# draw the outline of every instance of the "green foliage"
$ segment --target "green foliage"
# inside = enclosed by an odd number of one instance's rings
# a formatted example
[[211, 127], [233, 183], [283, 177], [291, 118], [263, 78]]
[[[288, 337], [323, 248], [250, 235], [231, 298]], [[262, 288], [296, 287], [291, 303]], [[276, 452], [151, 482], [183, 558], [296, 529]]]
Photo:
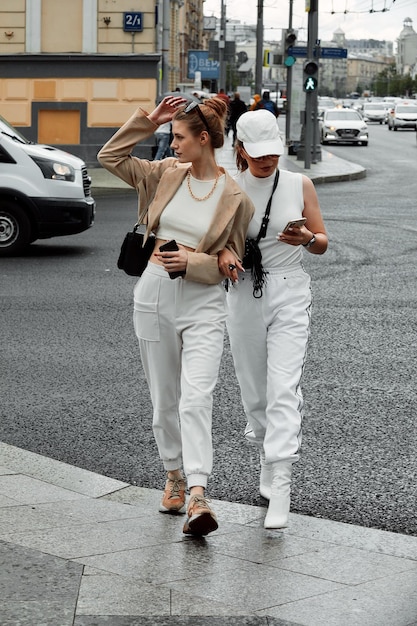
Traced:
[[371, 90], [375, 96], [402, 96], [409, 97], [413, 94], [417, 93], [417, 79], [412, 79], [411, 75], [409, 74], [403, 76], [396, 73], [395, 65], [391, 65], [379, 73], [373, 80], [371, 84]]

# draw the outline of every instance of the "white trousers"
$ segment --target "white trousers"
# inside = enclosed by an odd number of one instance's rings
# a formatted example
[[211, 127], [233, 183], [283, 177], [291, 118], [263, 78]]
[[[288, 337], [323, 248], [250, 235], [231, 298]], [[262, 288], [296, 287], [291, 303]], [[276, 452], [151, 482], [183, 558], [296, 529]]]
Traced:
[[223, 346], [226, 311], [224, 290], [222, 285], [207, 285], [178, 278], [172, 281], [163, 267], [150, 263], [134, 288], [134, 328], [139, 341], [141, 357], [153, 404], [153, 430], [160, 456], [167, 471], [183, 467], [189, 488], [193, 486], [207, 486], [208, 477], [212, 470], [213, 457], [212, 444], [212, 415], [213, 391], [217, 381]]
[[247, 420], [246, 437], [265, 453], [266, 463], [272, 463], [282, 460], [298, 461], [301, 442], [301, 431], [303, 400], [300, 385], [309, 334], [311, 301], [310, 278], [301, 266], [287, 269], [269, 270], [267, 281], [262, 298], [253, 298], [253, 285], [249, 273], [239, 275], [239, 284], [229, 289], [227, 298], [228, 308], [227, 326], [233, 358]]

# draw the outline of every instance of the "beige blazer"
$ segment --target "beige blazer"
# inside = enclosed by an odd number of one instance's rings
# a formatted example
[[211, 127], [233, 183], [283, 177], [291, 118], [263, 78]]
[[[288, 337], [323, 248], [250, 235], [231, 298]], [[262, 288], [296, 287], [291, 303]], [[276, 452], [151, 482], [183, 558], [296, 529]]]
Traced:
[[[167, 158], [159, 161], [150, 161], [132, 156], [131, 152], [137, 143], [152, 135], [158, 127], [147, 116], [146, 112], [139, 108], [132, 116], [113, 136], [98, 153], [98, 159], [101, 165], [137, 190], [139, 198], [138, 207], [139, 219], [148, 207], [147, 226], [146, 237], [152, 232], [157, 233], [160, 215], [182, 183], [191, 164], [180, 163], [174, 158]], [[194, 252], [189, 252], [185, 279], [208, 284], [216, 284], [225, 278], [218, 269], [218, 260], [217, 253], [225, 247], [229, 248], [240, 261], [243, 256], [247, 229], [254, 211], [252, 202], [225, 170], [221, 168], [226, 176], [225, 186], [217, 206], [209, 228]]]

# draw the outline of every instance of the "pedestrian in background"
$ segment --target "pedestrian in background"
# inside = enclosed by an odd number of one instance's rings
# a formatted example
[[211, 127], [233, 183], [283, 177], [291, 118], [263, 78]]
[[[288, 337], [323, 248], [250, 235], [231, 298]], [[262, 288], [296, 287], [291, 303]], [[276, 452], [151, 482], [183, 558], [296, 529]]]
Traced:
[[255, 108], [260, 100], [261, 100], [261, 96], [258, 94], [254, 94], [253, 97], [253, 102], [251, 103], [249, 107], [249, 111], [251, 111], [255, 110]]
[[237, 121], [241, 115], [247, 111], [247, 107], [245, 103], [240, 99], [240, 93], [235, 91], [233, 100], [230, 102], [229, 111], [229, 126], [232, 130], [233, 134], [233, 144], [235, 143], [236, 137], [236, 125]]
[[[249, 270], [243, 273], [243, 265], [235, 261], [227, 249], [219, 253], [219, 267], [233, 284], [227, 294], [228, 312], [227, 325], [232, 353], [247, 421], [245, 434], [248, 440], [256, 446], [260, 455], [260, 494], [270, 500], [264, 524], [265, 528], [283, 528], [287, 526], [290, 507], [290, 491], [293, 463], [298, 460], [301, 437], [303, 401], [300, 385], [304, 365], [309, 334], [311, 301], [310, 278], [302, 267], [303, 251], [314, 254], [322, 254], [327, 250], [328, 241], [315, 188], [309, 177], [278, 168], [279, 156], [284, 153], [276, 118], [264, 109], [243, 114], [237, 122], [236, 162], [239, 172], [235, 179], [255, 204], [255, 212], [248, 230], [248, 238], [257, 238], [270, 199], [270, 217], [264, 224], [264, 235], [258, 244], [261, 255], [261, 282], [257, 286], [251, 279]], [[305, 225], [286, 227], [287, 223], [306, 218]]]
[[274, 114], [276, 118], [279, 116], [279, 110], [277, 104], [270, 99], [270, 92], [266, 90], [263, 94], [262, 98], [258, 101], [254, 108], [254, 110], [264, 109], [269, 111]]
[[229, 108], [230, 102], [230, 97], [225, 93], [225, 89], [224, 88], [220, 88], [218, 94], [217, 92], [217, 97], [221, 99], [226, 103], [228, 108]]
[[157, 145], [157, 150], [155, 155], [154, 160], [160, 160], [165, 158], [169, 156], [173, 156], [172, 151], [170, 147], [171, 139], [171, 121], [166, 123], [162, 124], [156, 129], [154, 134]]
[[[159, 508], [160, 512], [175, 514], [187, 512], [183, 533], [202, 536], [218, 528], [216, 516], [205, 495], [213, 461], [212, 438], [212, 414], [213, 392], [217, 379], [222, 354], [226, 313], [225, 296], [217, 253], [226, 246], [235, 260], [242, 258], [247, 227], [254, 211], [252, 203], [227, 172], [216, 164], [215, 150], [223, 146], [227, 103], [217, 98], [208, 99], [205, 104], [191, 103], [185, 107], [186, 99], [169, 95], [149, 114], [139, 108], [98, 153], [99, 161], [105, 168], [139, 191], [140, 214], [148, 207], [146, 236], [155, 233], [155, 249], [145, 270], [134, 288], [134, 328], [139, 341], [141, 357], [153, 404], [153, 429], [160, 457], [167, 475], [164, 494]], [[172, 147], [177, 157], [156, 161], [140, 159], [131, 155], [136, 144], [152, 135], [159, 125], [172, 121], [173, 133]], [[185, 492], [187, 486], [182, 473], [183, 466], [191, 496], [187, 507]]]

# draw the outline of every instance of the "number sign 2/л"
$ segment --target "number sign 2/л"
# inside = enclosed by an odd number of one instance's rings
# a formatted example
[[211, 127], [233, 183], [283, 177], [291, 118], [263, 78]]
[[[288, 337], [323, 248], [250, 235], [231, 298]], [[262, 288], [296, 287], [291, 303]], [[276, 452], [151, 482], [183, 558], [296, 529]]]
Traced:
[[142, 19], [143, 13], [141, 12], [125, 12], [123, 15], [123, 30], [126, 32], [142, 32], [143, 28], [143, 17]]

